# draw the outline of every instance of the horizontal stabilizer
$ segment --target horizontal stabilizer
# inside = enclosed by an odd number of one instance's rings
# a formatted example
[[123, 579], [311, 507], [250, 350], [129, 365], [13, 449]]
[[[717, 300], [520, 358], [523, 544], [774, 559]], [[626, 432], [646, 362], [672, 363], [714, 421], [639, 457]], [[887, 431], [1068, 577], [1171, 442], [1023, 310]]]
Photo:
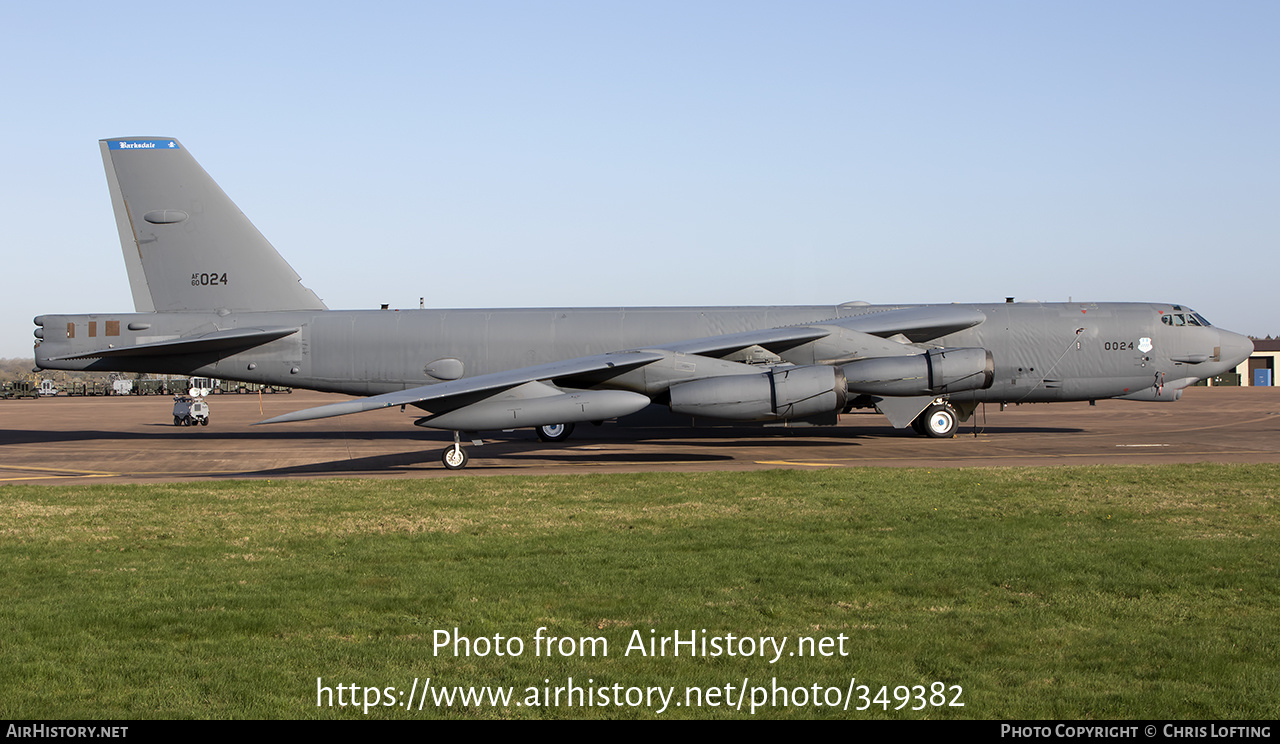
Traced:
[[261, 424], [283, 423], [318, 419], [382, 409], [393, 406], [440, 402], [442, 409], [448, 409], [450, 399], [474, 398], [488, 393], [493, 394], [530, 382], [545, 381], [603, 371], [623, 371], [664, 359], [666, 355], [658, 352], [631, 351], [596, 355], [428, 385], [294, 412], [256, 423]]
[[78, 354], [50, 358], [56, 361], [110, 357], [146, 357], [167, 356], [225, 351], [235, 352], [261, 345], [297, 332], [297, 327], [275, 327], [277, 328], [233, 329], [222, 330], [196, 336], [178, 338], [150, 343], [106, 348]]

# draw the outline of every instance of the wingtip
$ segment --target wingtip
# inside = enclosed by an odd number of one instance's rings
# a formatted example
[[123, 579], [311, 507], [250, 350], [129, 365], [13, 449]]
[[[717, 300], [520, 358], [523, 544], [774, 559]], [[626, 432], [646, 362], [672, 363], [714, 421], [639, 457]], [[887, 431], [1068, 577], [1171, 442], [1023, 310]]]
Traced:
[[253, 425], [262, 425], [306, 421], [332, 417], [372, 410], [382, 406], [370, 406], [367, 399], [358, 399], [358, 400], [339, 403], [295, 411], [254, 423]]

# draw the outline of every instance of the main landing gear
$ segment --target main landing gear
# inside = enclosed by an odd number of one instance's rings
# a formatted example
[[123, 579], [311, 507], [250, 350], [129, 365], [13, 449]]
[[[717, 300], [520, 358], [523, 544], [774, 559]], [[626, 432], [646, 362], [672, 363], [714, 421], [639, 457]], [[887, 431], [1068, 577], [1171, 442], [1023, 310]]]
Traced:
[[540, 441], [545, 442], [559, 442], [567, 440], [574, 430], [574, 424], [557, 424], [545, 425], [536, 427], [536, 432]]
[[919, 434], [933, 438], [950, 438], [954, 436], [958, 426], [958, 416], [955, 410], [946, 402], [935, 402], [918, 415], [911, 425], [914, 430]]

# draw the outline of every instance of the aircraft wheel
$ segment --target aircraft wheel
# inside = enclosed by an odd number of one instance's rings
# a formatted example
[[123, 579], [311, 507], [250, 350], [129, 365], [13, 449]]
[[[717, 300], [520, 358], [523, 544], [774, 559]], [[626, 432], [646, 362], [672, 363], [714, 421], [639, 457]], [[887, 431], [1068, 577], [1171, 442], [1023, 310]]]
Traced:
[[930, 406], [922, 415], [923, 428], [926, 435], [933, 438], [949, 438], [953, 437], [958, 426], [958, 418], [956, 412], [948, 404], [936, 404]]
[[568, 439], [574, 429], [574, 424], [557, 424], [540, 426], [536, 427], [537, 437], [544, 442], [560, 442]]
[[442, 464], [448, 469], [453, 470], [461, 469], [465, 467], [469, 461], [469, 457], [464, 449], [454, 444], [442, 452]]

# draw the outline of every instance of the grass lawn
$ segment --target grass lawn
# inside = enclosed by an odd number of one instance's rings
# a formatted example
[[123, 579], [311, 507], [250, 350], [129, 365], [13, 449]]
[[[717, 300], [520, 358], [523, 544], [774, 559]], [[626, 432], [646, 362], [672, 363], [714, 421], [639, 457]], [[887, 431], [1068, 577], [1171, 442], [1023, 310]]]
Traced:
[[[1195, 718], [1280, 718], [1280, 517], [1280, 466], [1179, 465], [994, 469], [880, 469], [405, 480], [229, 481], [143, 486], [0, 486], [0, 718], [355, 718], [502, 717]], [[497, 697], [465, 705], [454, 686]], [[669, 644], [692, 636], [708, 646]]]

